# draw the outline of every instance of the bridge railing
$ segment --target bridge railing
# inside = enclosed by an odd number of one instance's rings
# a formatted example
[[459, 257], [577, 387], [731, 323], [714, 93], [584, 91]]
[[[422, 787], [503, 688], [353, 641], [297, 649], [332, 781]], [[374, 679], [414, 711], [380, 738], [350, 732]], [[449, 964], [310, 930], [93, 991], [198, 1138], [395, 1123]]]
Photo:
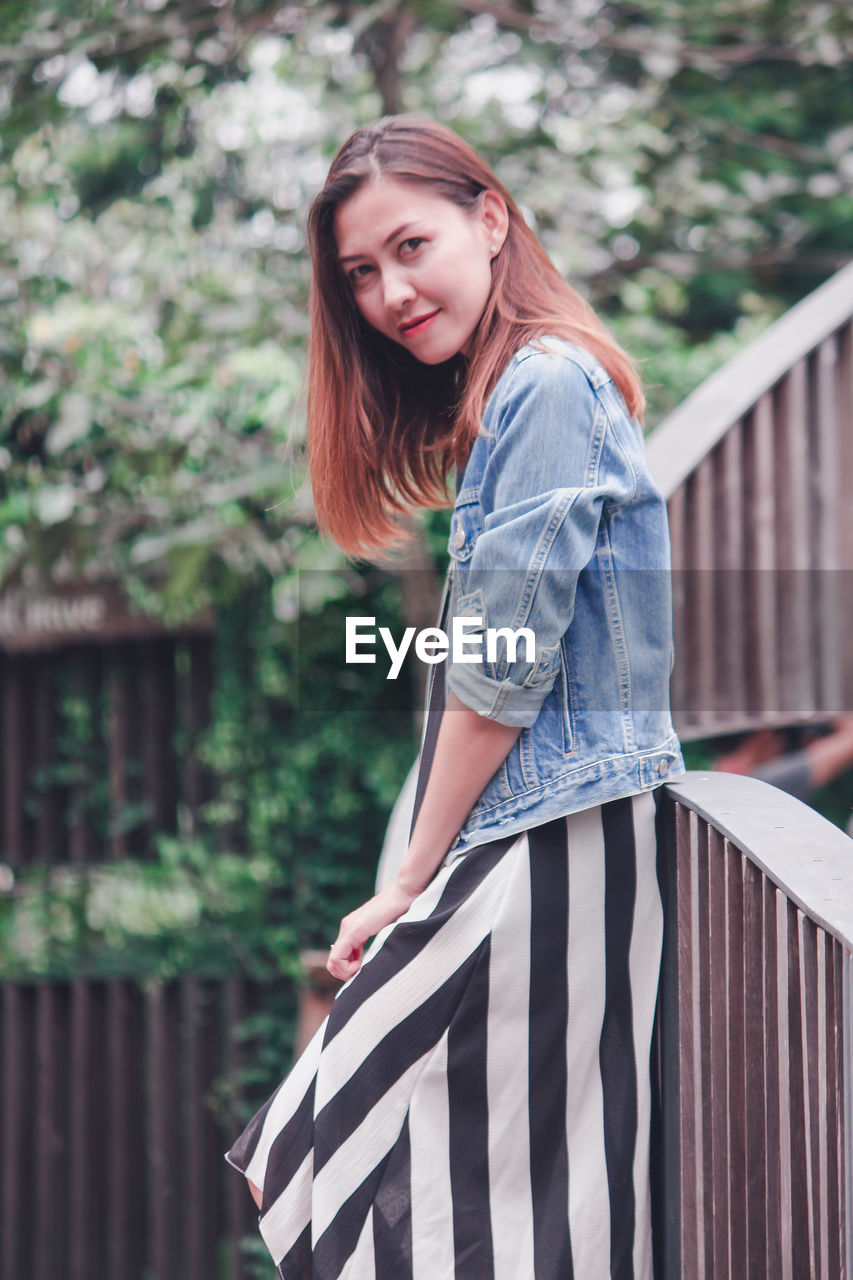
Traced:
[[657, 1274], [663, 1280], [762, 1280], [766, 1278], [832, 1280], [853, 1276], [853, 1078], [853, 840], [799, 801], [756, 779], [719, 773], [692, 773], [666, 788], [660, 812], [660, 870], [665, 902], [664, 958], [659, 1012], [657, 1074], [660, 1088], [655, 1179]]
[[647, 444], [650, 465], [667, 503], [672, 537], [676, 661], [672, 690], [676, 726], [684, 739], [833, 715], [853, 705], [853, 643], [847, 621], [853, 609], [853, 290], [853, 267], [851, 263], [783, 316], [708, 379], [653, 431]]

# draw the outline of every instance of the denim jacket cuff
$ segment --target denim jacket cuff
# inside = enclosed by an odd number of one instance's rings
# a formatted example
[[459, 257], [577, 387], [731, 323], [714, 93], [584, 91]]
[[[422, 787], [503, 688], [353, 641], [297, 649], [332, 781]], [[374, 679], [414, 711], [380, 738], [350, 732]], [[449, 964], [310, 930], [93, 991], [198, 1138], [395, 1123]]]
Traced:
[[449, 663], [446, 674], [446, 685], [464, 704], [482, 716], [492, 719], [511, 727], [529, 728], [537, 719], [540, 709], [551, 689], [553, 680], [533, 687], [521, 686], [508, 679], [500, 681], [487, 677], [482, 671], [466, 664]]

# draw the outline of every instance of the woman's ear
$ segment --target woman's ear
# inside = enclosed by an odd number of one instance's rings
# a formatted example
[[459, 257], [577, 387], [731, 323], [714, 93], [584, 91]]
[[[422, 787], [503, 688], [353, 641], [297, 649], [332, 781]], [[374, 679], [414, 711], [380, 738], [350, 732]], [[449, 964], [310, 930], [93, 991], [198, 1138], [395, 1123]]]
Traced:
[[492, 257], [496, 256], [503, 245], [508, 231], [509, 217], [505, 200], [499, 193], [490, 189], [485, 189], [482, 194], [480, 200], [480, 219], [486, 235], [489, 248]]

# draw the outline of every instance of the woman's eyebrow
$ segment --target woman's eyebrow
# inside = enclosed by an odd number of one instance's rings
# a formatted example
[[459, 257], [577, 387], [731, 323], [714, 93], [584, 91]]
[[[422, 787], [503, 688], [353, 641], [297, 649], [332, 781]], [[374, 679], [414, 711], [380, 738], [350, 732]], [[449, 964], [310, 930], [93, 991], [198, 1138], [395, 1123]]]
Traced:
[[[411, 222], [407, 222], [394, 229], [385, 239], [382, 246], [384, 248], [400, 235], [415, 225]], [[343, 263], [353, 259], [368, 256], [363, 253], [358, 253], [340, 257], [340, 262]]]

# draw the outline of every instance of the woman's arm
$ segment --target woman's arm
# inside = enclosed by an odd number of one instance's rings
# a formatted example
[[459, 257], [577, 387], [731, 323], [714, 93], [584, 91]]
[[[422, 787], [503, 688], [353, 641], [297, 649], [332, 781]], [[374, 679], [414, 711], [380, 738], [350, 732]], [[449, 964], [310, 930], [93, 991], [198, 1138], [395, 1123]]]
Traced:
[[343, 919], [337, 939], [331, 949], [327, 969], [335, 976], [344, 980], [353, 977], [360, 967], [365, 942], [404, 913], [429, 882], [483, 790], [509, 752], [521, 730], [475, 713], [451, 693], [440, 725], [429, 779], [409, 846], [394, 881], [373, 898]]

